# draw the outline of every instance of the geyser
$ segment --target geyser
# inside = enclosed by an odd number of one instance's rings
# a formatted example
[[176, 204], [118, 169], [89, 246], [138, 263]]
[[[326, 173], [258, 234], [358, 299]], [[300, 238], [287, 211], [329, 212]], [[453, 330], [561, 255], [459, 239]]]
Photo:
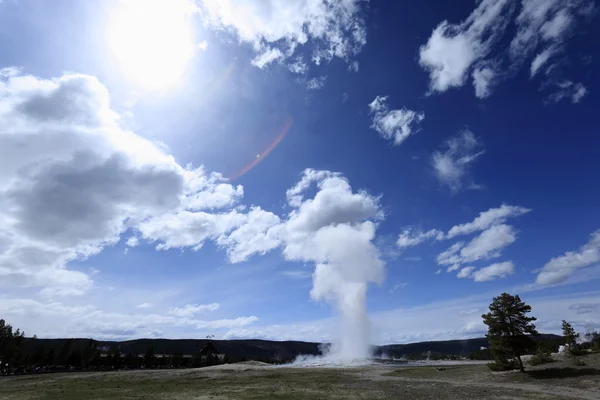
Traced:
[[[330, 303], [336, 310], [341, 321], [328, 353], [318, 360], [310, 360], [321, 363], [351, 363], [364, 362], [371, 357], [371, 329], [366, 308], [368, 283], [380, 283], [384, 277], [384, 264], [373, 241], [376, 229], [376, 221], [383, 218], [378, 199], [363, 191], [353, 193], [348, 181], [340, 175], [326, 171], [306, 170], [302, 180], [293, 188], [288, 191], [288, 202], [294, 209], [290, 214], [282, 234], [285, 238], [286, 245], [283, 252], [286, 259], [316, 263], [313, 275], [313, 287], [310, 294], [313, 299]], [[302, 196], [313, 182], [317, 182], [318, 191], [313, 199], [304, 200]], [[306, 362], [309, 358], [301, 358]]]

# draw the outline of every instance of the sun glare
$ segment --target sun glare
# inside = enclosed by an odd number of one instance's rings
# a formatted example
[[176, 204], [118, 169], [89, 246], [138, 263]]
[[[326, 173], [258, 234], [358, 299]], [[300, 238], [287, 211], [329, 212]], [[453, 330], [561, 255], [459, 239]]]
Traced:
[[194, 41], [190, 17], [190, 8], [188, 0], [121, 0], [115, 6], [109, 18], [107, 29], [107, 41], [111, 54], [116, 65], [124, 74], [127, 80], [142, 89], [163, 90], [173, 87], [181, 78], [185, 72], [194, 53]]

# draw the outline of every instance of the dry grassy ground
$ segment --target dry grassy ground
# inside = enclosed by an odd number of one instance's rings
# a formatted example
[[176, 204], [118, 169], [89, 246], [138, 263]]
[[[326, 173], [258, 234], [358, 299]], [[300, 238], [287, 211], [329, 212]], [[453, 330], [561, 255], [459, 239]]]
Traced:
[[587, 365], [575, 368], [568, 359], [536, 367], [529, 367], [526, 375], [515, 372], [492, 373], [483, 365], [465, 365], [445, 367], [403, 367], [379, 365], [351, 368], [284, 368], [245, 363], [198, 369], [106, 372], [37, 375], [0, 378], [0, 400], [45, 399], [69, 400], [80, 399], [264, 399], [374, 399], [395, 398], [420, 400], [425, 399], [549, 399], [600, 399], [600, 353], [582, 357]]

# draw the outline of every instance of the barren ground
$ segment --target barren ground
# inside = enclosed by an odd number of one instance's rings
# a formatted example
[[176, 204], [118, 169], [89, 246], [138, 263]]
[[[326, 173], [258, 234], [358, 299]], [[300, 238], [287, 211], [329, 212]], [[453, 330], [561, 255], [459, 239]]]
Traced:
[[298, 399], [376, 399], [391, 398], [414, 399], [549, 399], [600, 399], [600, 353], [580, 357], [587, 365], [579, 367], [573, 366], [571, 361], [566, 359], [536, 367], [528, 367], [528, 373], [509, 372], [491, 373], [485, 365], [476, 365], [404, 367], [385, 365], [376, 365], [348, 368], [297, 368], [268, 366], [252, 362], [197, 369], [100, 372], [33, 375], [0, 378], [0, 400], [40, 399], [108, 399]]

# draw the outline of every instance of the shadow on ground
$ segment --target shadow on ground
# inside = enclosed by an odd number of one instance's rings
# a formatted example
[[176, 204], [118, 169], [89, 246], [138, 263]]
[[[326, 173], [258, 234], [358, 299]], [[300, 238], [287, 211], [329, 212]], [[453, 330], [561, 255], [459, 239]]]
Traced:
[[527, 371], [527, 374], [531, 377], [537, 379], [549, 379], [568, 378], [588, 376], [596, 376], [600, 375], [600, 369], [588, 368], [572, 368], [568, 367], [566, 368], [551, 368], [536, 370]]

